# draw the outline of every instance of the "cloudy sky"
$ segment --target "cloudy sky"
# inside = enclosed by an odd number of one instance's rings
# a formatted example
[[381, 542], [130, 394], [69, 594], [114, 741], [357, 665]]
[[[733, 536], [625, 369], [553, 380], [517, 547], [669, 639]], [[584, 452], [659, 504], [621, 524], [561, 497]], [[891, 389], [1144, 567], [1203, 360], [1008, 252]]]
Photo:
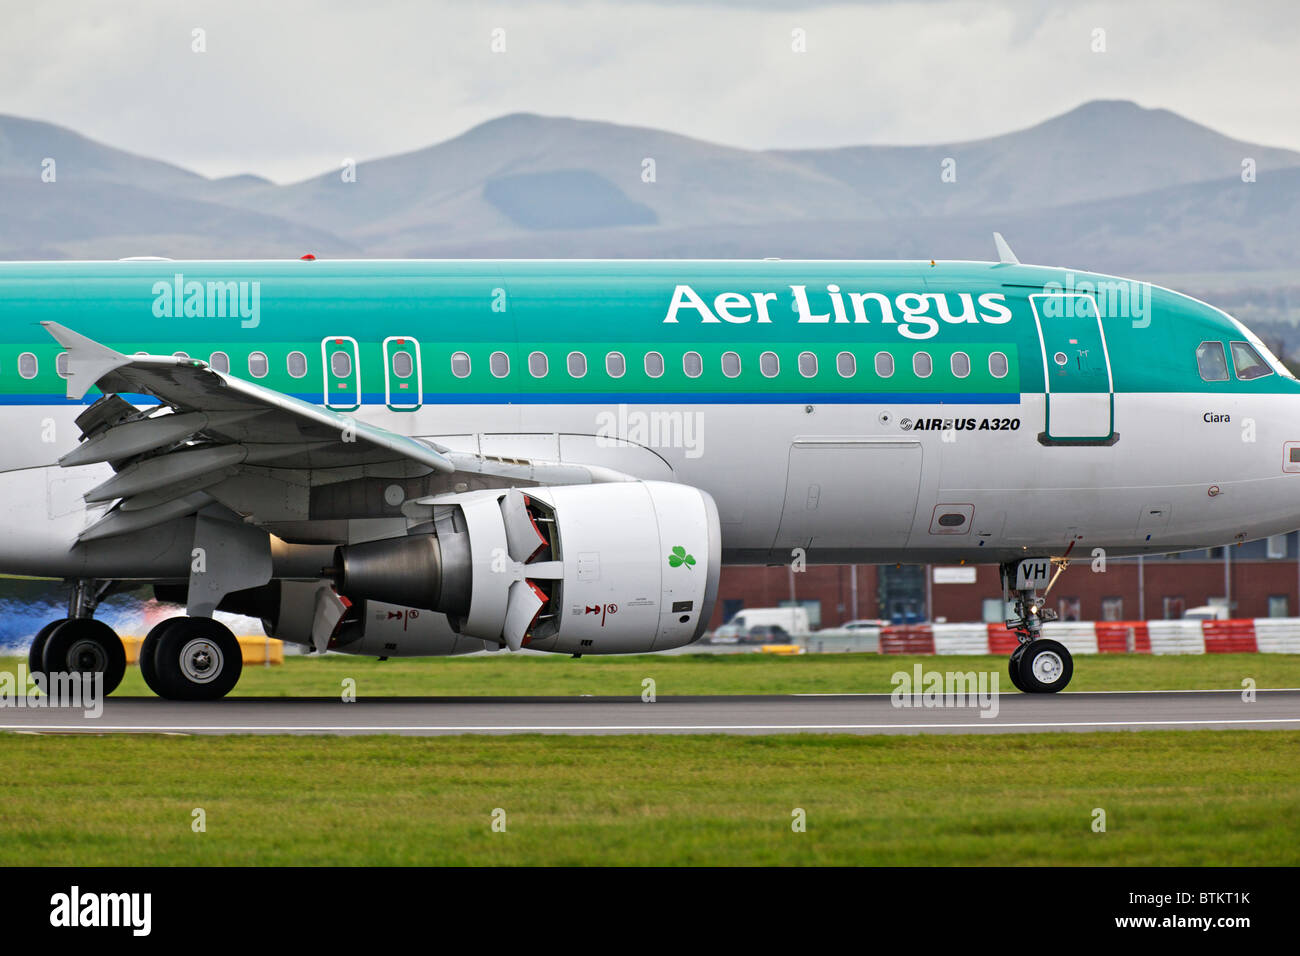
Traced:
[[[508, 112], [526, 111], [652, 126], [733, 145], [756, 148], [959, 141], [1028, 126], [1094, 98], [1122, 98], [1170, 109], [1243, 140], [1300, 149], [1300, 111], [1294, 90], [1300, 55], [1300, 5], [1283, 0], [1074, 2], [929, 0], [846, 3], [544, 0], [512, 3], [420, 0], [224, 0], [218, 2], [54, 0], [43, 4], [0, 0], [0, 112], [57, 122], [102, 141], [216, 176], [248, 171], [289, 182], [334, 167], [345, 157], [363, 159], [419, 148]], [[195, 29], [205, 30], [206, 52], [193, 52]], [[1094, 52], [1099, 30], [1104, 31], [1105, 52]]]

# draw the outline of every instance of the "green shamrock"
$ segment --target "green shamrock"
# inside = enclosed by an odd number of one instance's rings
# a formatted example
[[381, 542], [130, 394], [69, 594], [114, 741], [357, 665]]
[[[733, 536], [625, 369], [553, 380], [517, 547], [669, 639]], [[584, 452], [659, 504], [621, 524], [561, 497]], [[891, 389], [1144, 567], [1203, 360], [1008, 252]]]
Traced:
[[668, 558], [670, 566], [675, 568], [685, 565], [688, 569], [696, 564], [696, 559], [691, 555], [687, 553], [684, 547], [680, 546], [676, 546], [672, 549], [672, 553]]

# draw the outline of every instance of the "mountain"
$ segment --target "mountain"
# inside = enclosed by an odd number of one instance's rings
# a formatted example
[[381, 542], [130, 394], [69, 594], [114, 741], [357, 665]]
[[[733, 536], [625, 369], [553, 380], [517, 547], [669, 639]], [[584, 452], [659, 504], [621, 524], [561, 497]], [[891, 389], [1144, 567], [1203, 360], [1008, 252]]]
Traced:
[[[1250, 144], [1228, 138], [1165, 109], [1145, 109], [1128, 101], [1094, 101], [1027, 129], [979, 141], [922, 147], [870, 146], [788, 152], [779, 154], [854, 187], [888, 210], [887, 218], [946, 215], [974, 211], [1008, 213], [1138, 194], [1171, 186], [1240, 176], [1243, 158], [1254, 158], [1258, 173], [1300, 165], [1300, 153]], [[940, 182], [940, 163], [947, 158], [955, 160], [956, 182]]]
[[[451, 140], [421, 150], [358, 165], [356, 182], [345, 182], [336, 170], [257, 199], [278, 213], [345, 234], [361, 236], [388, 250], [452, 237], [472, 241], [485, 236], [509, 236], [546, 227], [531, 210], [493, 200], [500, 184], [520, 175], [537, 176], [535, 202], [544, 206], [548, 184], [542, 174], [585, 170], [595, 188], [590, 196], [575, 199], [583, 207], [582, 220], [602, 222], [603, 203], [636, 204], [652, 210], [658, 226], [672, 227], [830, 216], [849, 208], [856, 214], [875, 216], [880, 212], [855, 196], [853, 188], [818, 171], [775, 155], [721, 146], [658, 130], [588, 121], [516, 113], [483, 124]], [[643, 181], [646, 159], [653, 160], [653, 181]]]
[[[725, 146], [655, 129], [533, 114], [508, 114], [433, 146], [359, 164], [352, 182], [337, 169], [283, 187], [250, 175], [215, 180], [99, 143], [52, 124], [0, 115], [0, 257], [237, 256], [494, 256], [894, 257], [989, 258], [992, 229], [1002, 230], [1024, 259], [1133, 275], [1162, 272], [1295, 269], [1300, 234], [1300, 153], [1236, 141], [1176, 114], [1123, 101], [1095, 101], [1021, 131], [960, 144], [757, 151]], [[41, 162], [48, 156], [57, 160], [57, 182], [41, 182]], [[1253, 159], [1258, 181], [1242, 182], [1242, 160]], [[946, 159], [954, 161], [955, 182], [940, 177]]]

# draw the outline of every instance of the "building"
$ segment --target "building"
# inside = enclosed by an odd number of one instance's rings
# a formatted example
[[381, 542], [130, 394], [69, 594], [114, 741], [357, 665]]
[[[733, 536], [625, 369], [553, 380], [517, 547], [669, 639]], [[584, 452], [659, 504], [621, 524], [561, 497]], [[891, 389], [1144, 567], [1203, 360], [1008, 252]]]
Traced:
[[[1047, 603], [1064, 620], [1130, 620], [1175, 619], [1193, 607], [1226, 604], [1232, 617], [1300, 616], [1300, 543], [1295, 532], [1234, 546], [1154, 557], [1097, 560], [1088, 549], [1076, 554], [1051, 591]], [[773, 607], [797, 602], [807, 608], [814, 627], [831, 627], [857, 618], [881, 618], [896, 621], [980, 622], [1003, 619], [999, 572], [995, 565], [859, 566], [810, 566], [800, 572], [788, 567], [729, 567], [722, 570], [718, 602], [710, 627], [717, 627], [743, 607]]]

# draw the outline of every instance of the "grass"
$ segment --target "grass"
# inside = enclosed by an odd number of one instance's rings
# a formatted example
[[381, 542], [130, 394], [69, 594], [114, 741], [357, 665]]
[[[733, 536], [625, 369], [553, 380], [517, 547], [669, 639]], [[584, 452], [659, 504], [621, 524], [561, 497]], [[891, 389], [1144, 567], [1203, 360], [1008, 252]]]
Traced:
[[[339, 738], [304, 737], [0, 736], [0, 864], [471, 864], [848, 864], [1294, 865], [1300, 862], [1297, 821], [1300, 817], [1300, 731], [1198, 731], [1138, 733], [891, 737], [808, 736]], [[807, 832], [791, 832], [792, 811], [806, 811]], [[206, 813], [206, 833], [191, 831], [195, 807]], [[1096, 808], [1106, 811], [1106, 833], [1091, 830]], [[505, 811], [506, 832], [492, 832], [492, 813]]]
[[[565, 657], [517, 656], [502, 653], [477, 657], [378, 660], [337, 655], [322, 658], [290, 656], [282, 666], [247, 665], [233, 696], [330, 697], [341, 695], [343, 679], [355, 679], [358, 697], [403, 696], [578, 696], [640, 696], [643, 678], [654, 678], [658, 696], [678, 695], [891, 692], [891, 675], [920, 663], [926, 670], [997, 672], [1003, 692], [1014, 693], [1006, 673], [1007, 660], [999, 656], [912, 657], [869, 654], [831, 654], [779, 657], [757, 654], [650, 655], [591, 657], [575, 660]], [[1243, 678], [1251, 677], [1259, 688], [1300, 687], [1300, 655], [1241, 654], [1164, 656], [1128, 655], [1077, 656], [1070, 691], [1241, 688]], [[130, 667], [117, 696], [150, 695], [136, 667]], [[15, 670], [20, 659], [0, 659], [0, 670]]]
[[[1295, 865], [1300, 862], [1300, 731], [1164, 731], [1135, 733], [888, 737], [804, 736], [217, 737], [0, 735], [0, 865], [231, 864], [646, 864], [880, 864]], [[508, 657], [376, 661], [351, 657], [291, 658], [282, 667], [247, 666], [236, 694], [259, 696], [337, 696], [345, 678], [355, 679], [359, 696], [638, 695], [645, 677], [654, 677], [658, 695], [890, 691], [890, 675], [920, 663], [929, 670], [1005, 670], [1001, 657], [889, 657], [855, 653], [777, 659], [756, 654], [568, 658]], [[1239, 688], [1245, 676], [1263, 687], [1300, 687], [1300, 657], [1271, 655], [1129, 656], [1078, 657], [1072, 690]], [[137, 669], [130, 668], [120, 694], [147, 694]], [[791, 832], [794, 809], [806, 811], [807, 832]], [[206, 813], [206, 833], [191, 831], [195, 807]], [[505, 811], [506, 833], [492, 832], [492, 812]], [[1106, 811], [1107, 832], [1092, 832], [1096, 808]], [[19, 659], [0, 659], [0, 669], [14, 670]]]

